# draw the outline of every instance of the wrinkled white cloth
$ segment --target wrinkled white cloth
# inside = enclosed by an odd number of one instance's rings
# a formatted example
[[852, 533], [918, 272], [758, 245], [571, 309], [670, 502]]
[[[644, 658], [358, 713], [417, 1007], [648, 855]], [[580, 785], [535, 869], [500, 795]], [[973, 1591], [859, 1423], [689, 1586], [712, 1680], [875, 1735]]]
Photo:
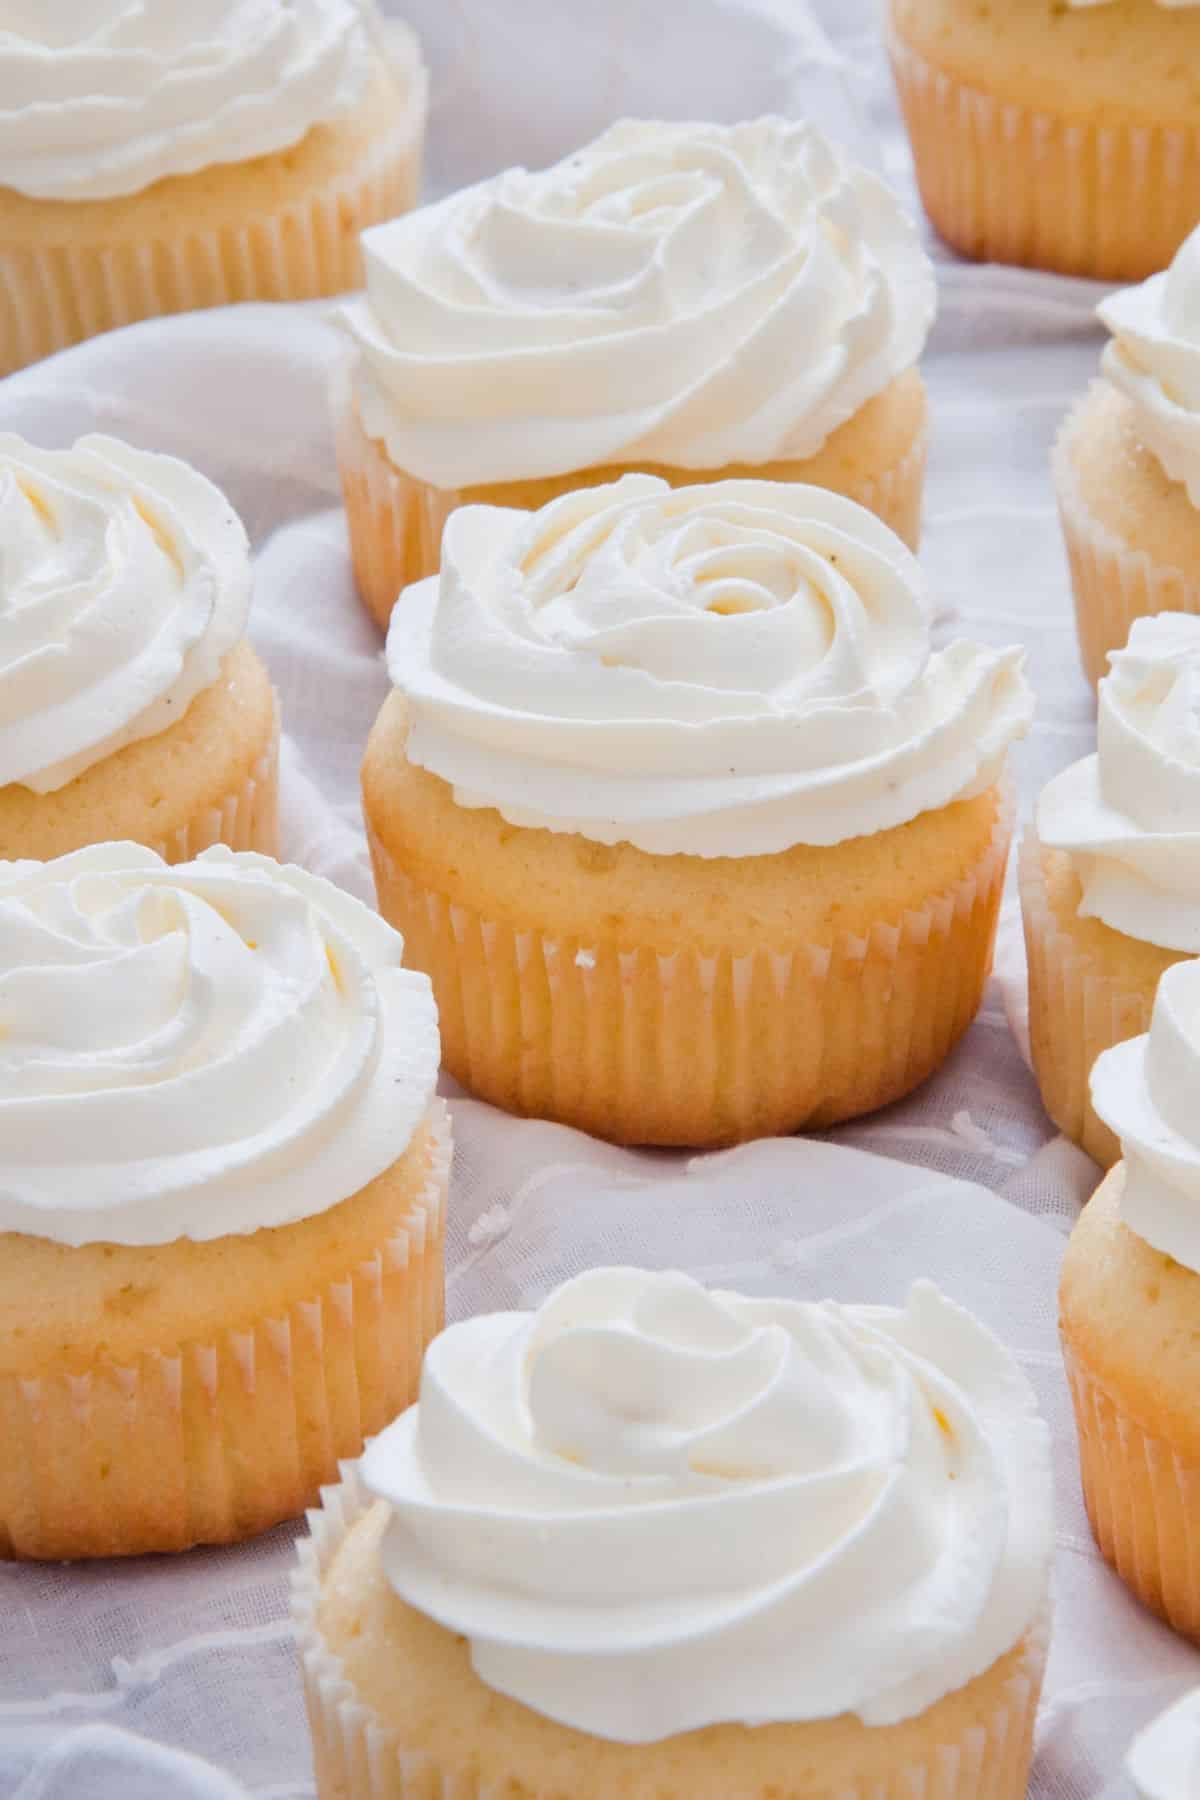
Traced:
[[[914, 1276], [928, 1275], [1000, 1333], [1032, 1377], [1053, 1428], [1059, 1497], [1056, 1631], [1030, 1793], [1037, 1800], [1131, 1800], [1120, 1764], [1133, 1733], [1200, 1676], [1200, 1658], [1141, 1610], [1099, 1560], [1083, 1515], [1069, 1402], [1056, 1347], [1054, 1290], [1064, 1234], [1098, 1177], [1089, 1160], [1053, 1136], [1020, 1050], [1024, 974], [1016, 907], [1009, 903], [997, 975], [978, 1020], [946, 1069], [911, 1100], [821, 1141], [774, 1141], [705, 1160], [620, 1152], [554, 1126], [513, 1121], [470, 1100], [453, 1104], [458, 1145], [448, 1254], [450, 1314], [533, 1303], [560, 1279], [601, 1261], [673, 1266], [750, 1293], [896, 1302]], [[79, 349], [0, 384], [0, 425], [53, 445], [95, 428], [185, 456], [230, 492], [260, 553], [252, 631], [284, 698], [284, 853], [369, 898], [371, 884], [358, 815], [357, 762], [386, 683], [380, 638], [353, 595], [325, 406], [325, 384], [340, 343], [324, 308], [250, 308], [146, 325]], [[285, 1610], [295, 1523], [238, 1549], [121, 1565], [0, 1567], [0, 1797], [24, 1800], [303, 1800], [315, 1792]], [[836, 66], [798, 0], [609, 0], [600, 8], [579, 0], [405, 0], [404, 11], [425, 35], [434, 72], [430, 192], [515, 161], [546, 162], [623, 112], [732, 119], [768, 109], [814, 116], [913, 194], [909, 165], [879, 46], [877, 0], [812, 0], [844, 65]], [[1094, 701], [1080, 673], [1046, 458], [1058, 420], [1095, 370], [1104, 338], [1091, 313], [1100, 289], [1054, 277], [961, 265], [939, 254], [941, 316], [925, 366], [933, 396], [934, 436], [924, 561], [943, 606], [942, 635], [1028, 645], [1039, 720], [1017, 757], [1024, 820], [1044, 779], [1094, 748]]]

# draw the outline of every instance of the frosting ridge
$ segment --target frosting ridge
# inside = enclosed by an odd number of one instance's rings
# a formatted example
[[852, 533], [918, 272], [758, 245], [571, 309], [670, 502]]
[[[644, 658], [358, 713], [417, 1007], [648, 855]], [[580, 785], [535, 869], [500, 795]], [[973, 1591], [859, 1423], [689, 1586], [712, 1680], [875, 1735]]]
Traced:
[[874, 514], [823, 488], [737, 480], [675, 489], [655, 477], [630, 475], [611, 485], [567, 494], [534, 514], [489, 507], [460, 507], [447, 522], [440, 575], [409, 589], [388, 636], [388, 668], [409, 709], [409, 759], [451, 783], [459, 805], [495, 807], [513, 824], [574, 832], [604, 844], [625, 841], [651, 853], [732, 856], [774, 853], [799, 843], [828, 844], [886, 829], [991, 785], [1032, 713], [1020, 652], [958, 643], [931, 653], [931, 608], [916, 560]]
[[1194, 1689], [1162, 1714], [1134, 1740], [1127, 1761], [1127, 1770], [1137, 1789], [1141, 1800], [1190, 1800], [1200, 1789], [1200, 1689]]
[[213, 848], [191, 863], [169, 867], [153, 852], [131, 844], [103, 844], [48, 862], [0, 862], [0, 1228], [74, 1245], [101, 1241], [143, 1245], [248, 1233], [325, 1211], [377, 1177], [406, 1149], [434, 1091], [439, 1059], [436, 1011], [427, 977], [401, 968], [402, 938], [377, 915], [326, 881], [252, 853]]
[[1096, 310], [1113, 337], [1102, 357], [1102, 372], [1135, 405], [1142, 438], [1169, 478], [1185, 485], [1192, 505], [1200, 506], [1200, 231], [1198, 227], [1179, 249], [1169, 269], [1107, 297]]
[[714, 1723], [798, 1721], [854, 1712], [870, 1725], [911, 1717], [988, 1667], [1031, 1628], [1044, 1601], [1051, 1536], [1048, 1442], [1028, 1385], [998, 1341], [925, 1282], [914, 1288], [904, 1309], [753, 1299], [705, 1289], [684, 1275], [599, 1268], [568, 1282], [533, 1314], [499, 1313], [452, 1326], [427, 1352], [419, 1403], [369, 1445], [361, 1468], [366, 1485], [394, 1509], [382, 1546], [384, 1573], [402, 1599], [470, 1639], [474, 1666], [486, 1684], [561, 1722], [618, 1742], [647, 1742]]
[[537, 173], [518, 168], [363, 233], [367, 293], [345, 305], [344, 317], [361, 353], [354, 384], [363, 424], [401, 469], [444, 489], [553, 475], [614, 463], [708, 468], [812, 456], [833, 431], [919, 358], [936, 306], [932, 270], [915, 230], [888, 189], [807, 124], [765, 118], [734, 126], [623, 121], [561, 162]]
[[1083, 888], [1079, 916], [1094, 917], [1126, 935], [1176, 951], [1200, 953], [1200, 618], [1183, 614], [1163, 614], [1134, 620], [1126, 648], [1110, 655], [1111, 670], [1098, 687], [1098, 750], [1055, 777], [1040, 795], [1036, 830], [1043, 845], [1069, 852]]

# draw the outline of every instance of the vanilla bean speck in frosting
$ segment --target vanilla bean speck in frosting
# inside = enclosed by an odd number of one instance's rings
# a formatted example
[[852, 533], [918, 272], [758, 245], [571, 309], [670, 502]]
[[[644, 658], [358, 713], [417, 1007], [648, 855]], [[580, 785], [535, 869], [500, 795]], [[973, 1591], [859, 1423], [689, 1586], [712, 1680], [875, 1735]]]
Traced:
[[190, 864], [168, 867], [151, 850], [107, 843], [46, 863], [0, 861], [0, 1232], [20, 1232], [71, 1245], [99, 1242], [139, 1245], [249, 1233], [323, 1212], [378, 1177], [406, 1150], [434, 1092], [439, 1059], [436, 1010], [427, 978], [401, 968], [402, 938], [375, 913], [323, 880], [254, 854], [212, 849]]
[[1099, 1056], [1091, 1072], [1091, 1097], [1096, 1113], [1119, 1138], [1125, 1167], [1120, 1213], [1125, 1224], [1148, 1244], [1200, 1275], [1200, 1112], [1196, 1106], [1200, 1086], [1200, 961], [1189, 959], [1167, 968], [1157, 989], [1149, 1032], [1120, 1044]]
[[70, 450], [41, 450], [12, 434], [0, 434], [0, 787], [17, 783], [39, 793], [53, 792], [126, 744], [155, 735], [179, 721], [197, 694], [218, 680], [223, 660], [244, 635], [251, 598], [251, 568], [245, 531], [226, 499], [198, 472], [174, 458], [143, 452], [101, 435], [81, 438]]
[[407, 702], [409, 759], [450, 783], [460, 806], [493, 806], [509, 821], [669, 855], [738, 856], [774, 853], [800, 843], [826, 845], [884, 830], [989, 787], [1000, 774], [1008, 746], [1026, 730], [1033, 707], [1019, 652], [956, 642], [942, 652], [931, 649], [931, 607], [917, 562], [893, 533], [865, 509], [824, 489], [759, 481], [728, 481], [674, 489], [655, 477], [630, 475], [611, 485], [564, 495], [536, 513], [481, 506], [459, 508], [446, 523], [440, 575], [408, 589], [388, 634], [388, 671]]
[[1113, 337], [1103, 354], [1102, 372], [1136, 407], [1138, 429], [1145, 443], [1170, 478], [1185, 485], [1192, 505], [1200, 507], [1200, 231], [1198, 227], [1179, 249], [1169, 269], [1111, 295], [1096, 310]]
[[1126, 648], [1111, 655], [1111, 672], [1098, 684], [1098, 752], [1074, 764], [1049, 783], [1038, 802], [1037, 833], [1044, 846], [1069, 852], [1081, 884], [1080, 917], [1094, 917], [1128, 936], [1174, 951], [1200, 954], [1200, 618], [1183, 614], [1163, 614], [1134, 621]]
[[556, 165], [536, 173], [517, 168], [363, 234], [367, 293], [347, 305], [344, 316], [361, 353], [354, 386], [363, 425], [402, 470], [442, 489], [554, 475], [614, 463], [707, 468], [811, 457], [833, 431], [917, 360], [934, 314], [933, 272], [913, 227], [888, 189], [807, 124], [765, 118], [733, 126], [624, 121]]
[[1027, 1382], [1008, 1353], [982, 1326], [923, 1282], [900, 1308], [752, 1299], [705, 1289], [683, 1274], [596, 1269], [564, 1285], [533, 1314], [503, 1312], [455, 1324], [427, 1352], [419, 1403], [370, 1444], [361, 1467], [366, 1486], [393, 1508], [382, 1546], [383, 1573], [401, 1599], [469, 1640], [474, 1668], [488, 1686], [555, 1720], [609, 1740], [641, 1744], [721, 1722], [800, 1722], [852, 1713], [871, 1726], [911, 1718], [986, 1670], [1034, 1625], [1045, 1602], [1053, 1535], [1048, 1438]]
[[360, 0], [6, 0], [0, 11], [0, 186], [48, 201], [108, 199], [137, 192], [164, 178], [281, 151], [298, 142], [317, 123], [343, 115], [359, 101], [370, 74], [370, 51]]

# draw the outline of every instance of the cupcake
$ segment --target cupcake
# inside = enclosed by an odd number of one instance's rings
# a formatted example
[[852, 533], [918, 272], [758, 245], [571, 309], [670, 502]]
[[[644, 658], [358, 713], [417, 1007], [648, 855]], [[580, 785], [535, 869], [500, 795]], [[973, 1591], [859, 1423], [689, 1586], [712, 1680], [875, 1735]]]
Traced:
[[1077, 1420], [1084, 1497], [1095, 1538], [1105, 1558], [1141, 1600], [1181, 1633], [1200, 1640], [1200, 1370], [1200, 961], [1192, 960], [1170, 967], [1159, 984], [1149, 1033], [1105, 1051], [1092, 1070], [1092, 1098], [1096, 1111], [1121, 1141], [1123, 1156], [1081, 1214], [1066, 1250], [1060, 1289], [1060, 1327]]
[[1189, 1800], [1200, 1791], [1200, 1689], [1194, 1689], [1165, 1712], [1134, 1740], [1125, 1766], [1141, 1800]]
[[988, 969], [1011, 827], [1002, 765], [1032, 711], [1019, 653], [959, 644], [930, 651], [931, 608], [915, 559], [873, 514], [826, 489], [744, 480], [676, 488], [646, 475], [555, 499], [536, 513], [472, 505], [447, 521], [441, 572], [407, 594], [388, 635], [392, 691], [371, 734], [362, 777], [380, 909], [405, 933], [409, 963], [430, 973], [440, 1007], [445, 1066], [471, 1090], [508, 1110], [556, 1119], [623, 1143], [707, 1145], [834, 1123], [897, 1099], [935, 1069], [974, 1016]]
[[365, 234], [366, 294], [348, 303], [344, 317], [357, 350], [336, 401], [340, 460], [357, 581], [368, 607], [385, 626], [402, 587], [436, 571], [443, 523], [453, 507], [470, 502], [534, 509], [569, 489], [609, 483], [629, 467], [681, 484], [746, 475], [824, 485], [872, 508], [916, 547], [926, 442], [926, 395], [916, 368], [936, 304], [931, 266], [892, 193], [808, 125], [768, 118], [735, 126], [622, 122], [562, 162], [536, 174], [517, 168]]
[[267, 672], [245, 638], [253, 577], [245, 532], [227, 501], [205, 478], [184, 463], [99, 436], [82, 437], [70, 450], [41, 451], [13, 434], [0, 437], [0, 858], [51, 859], [100, 840], [130, 839], [146, 844], [170, 861], [183, 861], [215, 843], [270, 852], [276, 845], [279, 723], [275, 698]]
[[434, 1093], [438, 1064], [437, 1019], [427, 980], [400, 968], [401, 940], [368, 909], [323, 881], [255, 855], [217, 848], [175, 869], [141, 846], [110, 843], [47, 863], [0, 863], [0, 1542], [2, 1556], [53, 1559], [134, 1554], [242, 1539], [302, 1510], [338, 1465], [415, 1398], [422, 1350], [442, 1322], [442, 1218], [449, 1159], [447, 1121]]
[[1030, 1031], [1034, 1064], [1046, 1109], [1059, 1129], [1107, 1168], [1120, 1157], [1119, 1143], [1090, 1104], [1089, 1075], [1100, 1052], [1148, 1030], [1158, 982], [1166, 970], [1184, 957], [1200, 955], [1200, 617], [1166, 614], [1135, 622], [1127, 649], [1112, 656], [1112, 671], [1099, 687], [1098, 752], [1066, 769], [1044, 789], [1020, 859], [1021, 891], [1029, 969]]
[[594, 1269], [563, 1286], [533, 1314], [501, 1312], [452, 1326], [428, 1351], [418, 1404], [386, 1430], [313, 1516], [292, 1593], [321, 1800], [401, 1800], [418, 1793], [764, 1800], [787, 1794], [842, 1800], [936, 1793], [943, 1800], [1024, 1800], [1048, 1628], [1052, 1511], [1048, 1437], [1027, 1382], [1003, 1346], [928, 1283], [917, 1284], [903, 1308], [748, 1299], [702, 1288], [684, 1274]]
[[955, 250], [975, 259], [1020, 264], [1112, 281], [1137, 280], [1165, 267], [1200, 216], [1200, 11], [1195, 0], [1008, 0], [996, 7], [966, 0], [889, 0], [887, 33], [892, 64], [925, 208], [936, 230]]
[[358, 232], [414, 203], [419, 177], [427, 81], [416, 40], [403, 26], [380, 24], [368, 0], [210, 0], [197, 5], [20, 8], [19, 23], [8, 22], [0, 52], [0, 375], [85, 338], [143, 318], [241, 301], [307, 299], [350, 289], [361, 280]]
[[1200, 233], [1191, 235], [1168, 272], [1108, 298], [1097, 310], [1113, 337], [1104, 352], [1101, 376], [1066, 420], [1054, 452], [1054, 476], [1074, 587], [1078, 639], [1085, 672], [1094, 683], [1102, 675], [1109, 652], [1124, 646], [1134, 619], [1166, 611], [1200, 613], [1200, 307]]

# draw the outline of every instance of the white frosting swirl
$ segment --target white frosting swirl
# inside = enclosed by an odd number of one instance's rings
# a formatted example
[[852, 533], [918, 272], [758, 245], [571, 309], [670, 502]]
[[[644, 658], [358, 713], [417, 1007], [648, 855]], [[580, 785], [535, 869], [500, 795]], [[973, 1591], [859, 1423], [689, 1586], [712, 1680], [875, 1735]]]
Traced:
[[1185, 485], [1192, 505], [1200, 506], [1200, 231], [1198, 227], [1179, 249], [1170, 268], [1139, 285], [1120, 290], [1101, 303], [1097, 313], [1114, 337], [1103, 353], [1102, 368], [1109, 380], [1135, 404], [1141, 438], [1170, 478]]
[[409, 589], [388, 634], [388, 670], [409, 701], [409, 758], [452, 784], [459, 805], [496, 807], [513, 824], [576, 832], [601, 843], [627, 841], [651, 853], [732, 856], [772, 853], [799, 843], [826, 845], [893, 826], [991, 785], [1032, 711], [1020, 653], [957, 643], [938, 655], [930, 652], [930, 608], [917, 563], [892, 532], [865, 509], [823, 489], [750, 480], [673, 489], [657, 478], [631, 475], [612, 485], [567, 494], [535, 514], [489, 507], [461, 507], [447, 522], [440, 575]]
[[1053, 1528], [1048, 1439], [1028, 1384], [1000, 1343], [927, 1283], [914, 1287], [906, 1309], [750, 1299], [705, 1290], [685, 1275], [603, 1268], [567, 1283], [534, 1314], [500, 1313], [454, 1325], [428, 1350], [419, 1403], [369, 1445], [361, 1468], [366, 1485], [395, 1509], [383, 1542], [383, 1569], [399, 1597], [470, 1641], [474, 1666], [485, 1683], [549, 1717], [608, 1740], [644, 1743], [719, 1722], [804, 1721], [852, 1712], [878, 1726], [915, 1715], [994, 1664], [1033, 1624], [1045, 1599]]
[[370, 71], [370, 51], [358, 0], [92, 0], [6, 0], [0, 25], [0, 185], [43, 200], [90, 200], [131, 194], [161, 179], [282, 150], [299, 141], [313, 125], [348, 111], [361, 96]]
[[1188, 960], [1172, 965], [1159, 981], [1149, 1033], [1126, 1041], [1103, 1053], [1093, 1066], [1090, 1085], [1094, 1109], [1120, 1140], [1126, 1171], [1121, 1203], [1123, 1221], [1148, 1244], [1200, 1274], [1200, 1113], [1196, 1107], [1200, 1086], [1200, 961]]
[[1193, 1690], [1162, 1714], [1134, 1740], [1127, 1761], [1127, 1770], [1138, 1791], [1139, 1800], [1194, 1800], [1200, 1792], [1200, 1687]]
[[143, 1244], [251, 1233], [325, 1211], [380, 1175], [407, 1147], [435, 1088], [439, 1057], [436, 1011], [427, 977], [401, 969], [402, 939], [374, 913], [325, 881], [260, 856], [215, 848], [187, 865], [168, 867], [152, 852], [130, 844], [105, 844], [46, 863], [0, 863], [0, 1232], [15, 1231], [73, 1245], [101, 1241]]
[[1111, 672], [1099, 683], [1098, 752], [1065, 769], [1040, 795], [1036, 832], [1044, 845], [1069, 852], [1083, 889], [1079, 912], [1139, 940], [1180, 952], [1200, 953], [1200, 618], [1179, 613], [1136, 619], [1125, 650], [1111, 654]]
[[0, 786], [17, 783], [43, 794], [57, 789], [131, 741], [155, 735], [181, 719], [195, 696], [219, 677], [223, 659], [244, 634], [251, 596], [251, 569], [246, 534], [226, 499], [203, 476], [182, 462], [98, 436], [82, 437], [71, 450], [41, 451], [14, 434], [0, 434]]
[[363, 234], [368, 292], [344, 314], [362, 352], [356, 391], [364, 425], [402, 469], [443, 488], [560, 474], [614, 462], [702, 468], [811, 456], [834, 430], [919, 357], [936, 307], [932, 267], [891, 191], [806, 124], [766, 118], [734, 126], [621, 121], [591, 144], [543, 172], [516, 169]]

